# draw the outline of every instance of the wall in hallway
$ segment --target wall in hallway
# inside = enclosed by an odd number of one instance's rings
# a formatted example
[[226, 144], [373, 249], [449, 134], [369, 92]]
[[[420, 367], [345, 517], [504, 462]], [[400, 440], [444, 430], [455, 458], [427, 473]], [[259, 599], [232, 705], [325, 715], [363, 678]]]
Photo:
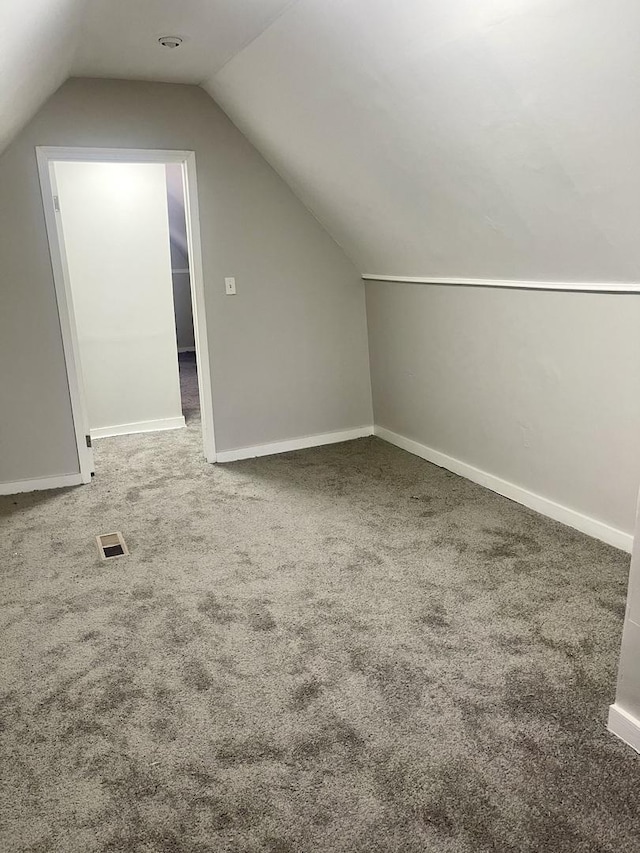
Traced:
[[175, 317], [175, 327], [178, 349], [183, 350], [195, 349], [195, 341], [192, 309], [190, 275], [188, 270], [181, 268], [173, 271], [172, 276]]
[[173, 274], [173, 291], [175, 315], [176, 334], [179, 349], [193, 349], [195, 343], [189, 269], [188, 247], [182, 169], [181, 164], [166, 164], [167, 202], [171, 243], [171, 259]]
[[181, 425], [182, 418], [173, 305], [165, 172], [164, 164], [87, 163], [57, 162], [55, 171], [81, 360], [86, 403], [92, 435], [97, 430], [123, 431]]
[[184, 189], [182, 171], [182, 165], [178, 163], [172, 163], [165, 166], [166, 177], [167, 203], [172, 246], [172, 257], [175, 250], [177, 262], [184, 267], [188, 267], [188, 254], [185, 205]]

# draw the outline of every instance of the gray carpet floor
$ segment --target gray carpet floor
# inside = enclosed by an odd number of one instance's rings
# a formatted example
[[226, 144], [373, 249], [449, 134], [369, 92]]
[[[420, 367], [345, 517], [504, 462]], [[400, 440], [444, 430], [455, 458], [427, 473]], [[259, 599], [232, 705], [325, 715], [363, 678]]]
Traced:
[[[629, 557], [373, 438], [223, 466], [208, 466], [201, 457], [197, 410], [191, 410], [185, 430], [96, 441], [97, 478], [89, 487], [0, 498], [2, 587], [0, 736], [2, 745], [0, 849], [6, 853], [219, 853], [512, 853], [629, 853], [640, 850], [640, 765], [634, 753], [605, 731], [607, 707], [613, 698]], [[132, 555], [109, 563], [99, 561], [93, 536], [121, 529]]]

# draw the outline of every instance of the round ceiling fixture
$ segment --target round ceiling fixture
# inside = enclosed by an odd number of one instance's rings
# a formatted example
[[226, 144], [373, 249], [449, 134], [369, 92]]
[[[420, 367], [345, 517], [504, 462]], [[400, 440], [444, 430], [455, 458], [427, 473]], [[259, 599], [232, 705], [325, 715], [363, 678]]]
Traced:
[[183, 39], [177, 36], [163, 36], [158, 39], [160, 45], [167, 48], [172, 49], [178, 48], [182, 43]]

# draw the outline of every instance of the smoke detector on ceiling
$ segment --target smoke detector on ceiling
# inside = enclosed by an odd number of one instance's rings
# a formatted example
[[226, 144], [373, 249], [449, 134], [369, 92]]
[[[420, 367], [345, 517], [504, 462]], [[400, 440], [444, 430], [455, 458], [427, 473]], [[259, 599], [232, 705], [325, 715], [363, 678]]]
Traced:
[[163, 36], [158, 39], [160, 45], [167, 48], [172, 49], [178, 48], [182, 43], [183, 39], [177, 36]]

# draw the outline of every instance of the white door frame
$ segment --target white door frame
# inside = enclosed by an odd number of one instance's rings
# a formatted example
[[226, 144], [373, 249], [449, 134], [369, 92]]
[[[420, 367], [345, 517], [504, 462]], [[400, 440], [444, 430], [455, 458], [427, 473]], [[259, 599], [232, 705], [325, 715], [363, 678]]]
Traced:
[[215, 438], [210, 369], [209, 345], [206, 319], [204, 281], [201, 247], [195, 152], [171, 150], [37, 146], [36, 152], [46, 226], [65, 358], [80, 471], [83, 483], [90, 482], [93, 469], [93, 455], [86, 438], [89, 433], [89, 425], [85, 401], [70, 279], [60, 218], [56, 211], [55, 198], [57, 194], [53, 164], [58, 161], [91, 162], [181, 164], [185, 197], [185, 212], [190, 271], [190, 281], [201, 414], [204, 454], [208, 462], [216, 462]]

